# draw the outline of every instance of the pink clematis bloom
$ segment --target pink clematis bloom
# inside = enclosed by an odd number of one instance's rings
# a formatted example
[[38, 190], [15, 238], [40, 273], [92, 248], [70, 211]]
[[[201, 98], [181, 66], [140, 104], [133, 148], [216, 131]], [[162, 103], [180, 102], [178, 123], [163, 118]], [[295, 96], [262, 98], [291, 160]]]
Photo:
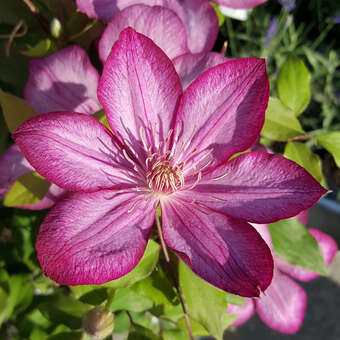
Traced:
[[[253, 225], [271, 248], [274, 260], [274, 274], [272, 282], [264, 294], [257, 299], [253, 299], [247, 298], [243, 306], [228, 305], [228, 314], [236, 314], [237, 318], [230, 327], [237, 327], [249, 320], [256, 310], [261, 320], [271, 328], [279, 332], [287, 334], [294, 334], [299, 330], [303, 322], [307, 303], [307, 296], [303, 288], [295, 282], [292, 278], [301, 281], [308, 282], [318, 277], [318, 274], [291, 264], [275, 256], [272, 247], [271, 239], [269, 231], [266, 225]], [[319, 244], [323, 256], [326, 264], [330, 265], [336, 254], [338, 248], [336, 243], [332, 237], [316, 229], [309, 229]], [[306, 221], [306, 214], [297, 216], [302, 223]]]
[[[121, 27], [118, 33], [123, 29], [122, 24], [127, 23], [141, 33], [148, 36], [152, 33], [150, 37], [157, 43], [161, 43], [162, 48], [167, 45], [175, 52], [182, 48], [185, 39], [191, 53], [198, 53], [210, 51], [214, 45], [218, 34], [218, 19], [214, 9], [207, 0], [76, 0], [78, 9], [92, 18], [98, 18], [108, 22], [112, 22], [108, 30], [113, 32], [114, 39], [110, 41], [108, 32], [106, 33], [107, 41], [104, 45], [112, 45], [113, 41], [118, 38], [117, 31], [117, 26]], [[121, 11], [132, 5], [162, 6], [162, 7], [172, 11], [169, 15], [168, 11], [161, 10], [150, 16], [150, 10], [141, 10], [141, 15], [139, 19], [138, 14], [138, 10], [128, 10], [125, 14], [116, 16]], [[172, 34], [172, 33], [168, 26], [176, 25], [179, 29]], [[105, 60], [110, 50], [107, 51], [105, 57], [103, 55], [103, 46], [100, 51], [101, 59]], [[140, 25], [146, 25], [146, 31], [139, 31]], [[166, 18], [167, 22], [165, 26], [158, 28]], [[160, 15], [159, 19], [156, 15]], [[176, 21], [180, 21], [179, 25]], [[171, 39], [168, 41], [163, 39]], [[176, 43], [179, 44], [176, 48]]]
[[214, 2], [220, 5], [235, 9], [250, 9], [255, 7], [267, 1], [268, 0], [214, 0]]
[[162, 211], [162, 235], [166, 244], [199, 276], [216, 286], [229, 292], [249, 297], [256, 296], [270, 285], [273, 272], [273, 262], [270, 249], [252, 226], [246, 222], [266, 223], [282, 218], [294, 215], [312, 205], [326, 192], [303, 168], [281, 156], [258, 152], [251, 152], [229, 160], [236, 153], [247, 150], [258, 137], [262, 127], [269, 94], [269, 86], [264, 59], [249, 58], [229, 61], [209, 69], [194, 80], [183, 93], [180, 80], [171, 61], [158, 46], [145, 36], [128, 27], [121, 34], [105, 63], [98, 89], [98, 97], [106, 113], [112, 132], [92, 117], [72, 112], [56, 112], [38, 116], [23, 123], [12, 136], [34, 168], [47, 179], [72, 193], [60, 201], [52, 208], [42, 225], [36, 243], [39, 260], [45, 274], [63, 285], [100, 284], [123, 276], [135, 267], [144, 253], [158, 204]]
[[[93, 114], [101, 108], [97, 96], [97, 88], [99, 79], [99, 75], [97, 71], [92, 65], [85, 51], [77, 46], [70, 46], [49, 56], [39, 59], [31, 60], [29, 66], [30, 72], [28, 81], [25, 87], [24, 99], [34, 108], [37, 114], [53, 111], [68, 110], [73, 110], [81, 112], [87, 115]], [[28, 163], [17, 145], [13, 145], [0, 157], [0, 196], [4, 198], [12, 185], [20, 176], [34, 171], [33, 167]], [[39, 203], [32, 205], [20, 206], [19, 208], [36, 210], [45, 209], [51, 207], [60, 196], [64, 194], [64, 190], [56, 185], [52, 184], [45, 196]]]

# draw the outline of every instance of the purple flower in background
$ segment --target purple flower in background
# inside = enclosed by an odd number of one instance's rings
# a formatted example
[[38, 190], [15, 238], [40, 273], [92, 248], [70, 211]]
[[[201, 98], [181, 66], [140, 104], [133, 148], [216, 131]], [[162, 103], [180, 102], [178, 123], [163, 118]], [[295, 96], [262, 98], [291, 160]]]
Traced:
[[288, 12], [292, 11], [296, 6], [295, 0], [278, 0], [282, 7]]
[[271, 19], [268, 27], [264, 43], [264, 46], [268, 47], [270, 44], [272, 40], [276, 34], [278, 29], [278, 22], [277, 18], [272, 18], [274, 19]]
[[[306, 282], [310, 281], [318, 277], [318, 274], [312, 272], [291, 264], [283, 260], [276, 257], [273, 251], [270, 234], [266, 225], [253, 225], [271, 248], [274, 259], [274, 272], [273, 279], [271, 284], [263, 295], [256, 299], [246, 299], [243, 306], [228, 305], [228, 314], [234, 314], [238, 315], [231, 327], [236, 327], [241, 325], [247, 321], [256, 311], [262, 321], [271, 328], [281, 333], [292, 334], [296, 333], [300, 328], [303, 322], [307, 303], [307, 296], [303, 288], [292, 279]], [[326, 264], [329, 266], [336, 254], [337, 249], [337, 245], [333, 238], [326, 234], [316, 229], [309, 229], [311, 233], [317, 241], [319, 245]]]
[[333, 21], [335, 24], [339, 24], [340, 22], [340, 16], [335, 16], [333, 17]]
[[326, 192], [303, 168], [281, 156], [259, 152], [246, 153], [228, 161], [232, 155], [247, 150], [258, 137], [262, 127], [269, 94], [269, 86], [264, 59], [249, 58], [229, 61], [209, 69], [199, 76], [182, 93], [182, 85], [171, 61], [150, 39], [128, 27], [122, 32], [106, 61], [98, 89], [98, 97], [106, 113], [112, 132], [92, 117], [72, 112], [54, 112], [35, 117], [22, 124], [13, 135], [16, 142], [34, 168], [47, 179], [63, 188], [72, 192], [53, 207], [42, 224], [36, 243], [39, 260], [45, 274], [61, 284], [100, 284], [123, 276], [135, 267], [144, 253], [158, 205], [162, 211], [162, 234], [165, 242], [196, 274], [221, 289], [244, 296], [257, 296], [268, 287], [272, 278], [273, 264], [270, 250], [256, 230], [246, 222], [267, 223], [295, 215], [313, 204]]
[[[148, 10], [141, 10], [141, 19], [135, 14], [138, 10], [132, 10], [133, 13], [131, 18], [127, 17], [128, 10], [124, 15], [118, 16], [118, 21], [117, 26], [113, 22], [109, 30], [115, 31], [118, 27], [123, 30], [122, 24], [127, 23], [139, 32], [139, 26], [141, 23], [148, 32], [142, 31], [141, 33], [151, 37], [156, 43], [163, 42], [163, 47], [168, 43], [157, 36], [160, 32], [155, 35], [151, 34], [155, 31], [152, 26], [161, 24], [163, 18], [168, 17], [173, 25], [179, 18], [182, 23], [178, 26], [183, 26], [186, 33], [183, 34], [181, 27], [175, 35], [168, 30], [167, 23], [162, 28], [165, 34], [165, 39], [167, 33], [172, 34], [171, 41], [173, 47], [177, 43], [183, 44], [183, 38], [186, 39], [188, 47], [191, 53], [198, 53], [210, 51], [214, 45], [218, 34], [218, 19], [214, 9], [207, 0], [108, 0], [76, 0], [78, 9], [92, 18], [98, 18], [107, 22], [111, 22], [119, 12], [133, 5], [161, 6], [166, 9], [171, 10], [172, 14], [162, 10], [158, 9], [160, 18], [157, 18], [157, 14], [147, 19], [151, 27], [145, 27], [142, 21], [146, 18]], [[103, 60], [103, 55], [101, 51], [101, 57]], [[114, 37], [117, 39], [118, 35]], [[182, 47], [178, 46], [177, 49]]]
[[[97, 71], [92, 65], [85, 51], [77, 46], [70, 46], [49, 56], [39, 59], [31, 60], [29, 64], [29, 78], [24, 90], [24, 98], [36, 112], [38, 115], [47, 112], [65, 110], [72, 110], [81, 112], [87, 115], [93, 114], [101, 108], [97, 96], [97, 88], [99, 79], [99, 75]], [[22, 175], [33, 172], [34, 170], [24, 157], [17, 145], [13, 145], [0, 157], [0, 194], [3, 199], [12, 185]], [[22, 206], [20, 208], [36, 210], [45, 209], [51, 207], [55, 202], [65, 191], [53, 183], [45, 196], [38, 204]]]

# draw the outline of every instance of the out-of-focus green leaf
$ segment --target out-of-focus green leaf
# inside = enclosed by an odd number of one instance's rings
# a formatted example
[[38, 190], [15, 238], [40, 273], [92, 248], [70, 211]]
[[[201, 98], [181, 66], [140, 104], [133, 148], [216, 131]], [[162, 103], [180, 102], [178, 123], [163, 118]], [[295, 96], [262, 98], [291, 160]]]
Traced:
[[1, 295], [6, 299], [6, 303], [0, 315], [0, 324], [5, 321], [11, 318], [15, 314], [23, 310], [28, 307], [31, 302], [33, 297], [34, 291], [32, 284], [31, 284], [27, 275], [21, 275], [17, 274], [9, 277], [8, 282], [8, 286], [9, 292], [1, 291]]
[[141, 296], [137, 294], [129, 288], [121, 288], [116, 291], [113, 301], [110, 305], [106, 307], [112, 311], [125, 310], [136, 312], [141, 312], [151, 308], [153, 305], [152, 301]]
[[288, 107], [295, 112], [296, 115], [301, 114], [307, 106], [310, 100], [311, 95], [310, 82], [311, 76], [303, 61], [298, 58], [294, 56], [289, 56], [286, 60], [281, 69], [278, 78], [277, 84], [278, 88], [279, 96], [282, 102]]
[[0, 88], [0, 101], [5, 120], [6, 123], [10, 132], [15, 131], [20, 124], [35, 115], [35, 110], [28, 105], [24, 100], [9, 93], [5, 93]]
[[46, 297], [45, 301], [38, 306], [42, 314], [49, 320], [58, 324], [62, 324], [67, 326], [73, 329], [77, 329], [81, 327], [82, 321], [83, 316], [93, 307], [90, 305], [81, 302], [72, 298], [72, 297], [60, 294], [56, 295], [53, 295]]
[[24, 3], [23, 1], [17, 0], [12, 0], [10, 1], [0, 1], [0, 22], [5, 24], [13, 25], [17, 24], [19, 20], [24, 19], [27, 25], [31, 26], [37, 24], [33, 14]]
[[175, 330], [167, 330], [163, 332], [163, 334], [164, 340], [188, 340], [188, 334], [183, 331]]
[[127, 313], [128, 312], [122, 312], [115, 314], [114, 326], [114, 330], [113, 333], [115, 333], [119, 334], [128, 332], [131, 324], [130, 319]]
[[162, 340], [161, 338], [150, 330], [144, 327], [138, 325], [134, 325], [133, 330], [133, 331], [129, 333], [128, 340]]
[[104, 302], [107, 298], [107, 289], [105, 288], [97, 288], [81, 296], [81, 297], [79, 300], [82, 302], [96, 306], [99, 305]]
[[48, 340], [81, 340], [83, 335], [82, 332], [76, 331], [74, 332], [64, 332], [48, 337]]
[[302, 143], [296, 142], [290, 142], [286, 144], [284, 156], [300, 165], [304, 168], [319, 182], [325, 185], [325, 181], [322, 172], [322, 166], [320, 158], [309, 149], [307, 145]]
[[4, 48], [0, 48], [0, 81], [3, 85], [0, 86], [5, 90], [16, 91], [12, 93], [14, 93], [17, 95], [22, 95], [25, 84], [26, 84], [29, 72], [28, 67], [28, 57], [24, 56], [15, 49], [11, 48], [9, 57], [6, 54]]
[[323, 275], [328, 275], [327, 267], [325, 263], [318, 243], [306, 227], [301, 224], [297, 218], [291, 218], [290, 219], [282, 220], [268, 225], [272, 239], [274, 250], [276, 255], [290, 263]]
[[145, 297], [151, 300], [157, 304], [171, 304], [176, 299], [176, 295], [171, 284], [163, 271], [160, 267], [153, 271], [153, 272], [150, 276], [143, 280], [136, 283], [131, 289], [140, 295]]
[[56, 51], [57, 49], [53, 42], [50, 39], [46, 38], [32, 46], [28, 45], [27, 46], [26, 50], [21, 51], [22, 54], [29, 57], [34, 58], [38, 58], [43, 57]]
[[[195, 320], [189, 317], [191, 329], [194, 336], [209, 336], [209, 334], [205, 328], [199, 323]], [[183, 315], [177, 322], [178, 327], [185, 333], [187, 337], [189, 336], [186, 322], [185, 318]]]
[[38, 203], [45, 196], [49, 189], [51, 183], [46, 180], [39, 175], [35, 172], [31, 173], [28, 173], [21, 176], [17, 179], [7, 193], [4, 200], [4, 205], [9, 207], [30, 205]]
[[48, 338], [48, 334], [38, 327], [35, 327], [32, 331], [30, 335], [29, 340], [44, 340]]
[[228, 293], [226, 293], [227, 298], [227, 302], [233, 305], [243, 306], [245, 302], [245, 298], [240, 296]]
[[293, 111], [283, 105], [281, 101], [277, 98], [272, 98], [272, 96], [269, 100], [268, 107], [266, 113], [265, 122], [261, 134], [265, 137], [272, 140], [279, 141], [286, 141], [291, 138], [305, 134], [300, 124]]
[[158, 334], [160, 329], [159, 325], [159, 321], [157, 317], [153, 315], [149, 312], [140, 312], [138, 313], [134, 312], [130, 312], [130, 314], [132, 318], [134, 323], [139, 325], [150, 330], [155, 333]]
[[117, 289], [118, 288], [130, 287], [131, 286], [138, 281], [139, 281], [150, 275], [154, 269], [158, 261], [160, 246], [154, 241], [150, 240], [147, 246], [144, 254], [142, 258], [138, 264], [131, 272], [120, 278], [104, 284], [104, 286]]
[[223, 291], [216, 288], [201, 279], [197, 276], [181, 261], [179, 263], [179, 282], [186, 304], [189, 316], [197, 321], [206, 328], [208, 332], [219, 340], [222, 340], [223, 332], [228, 325], [227, 308], [227, 296]]
[[321, 134], [316, 137], [318, 142], [332, 155], [335, 161], [336, 165], [340, 168], [340, 131], [333, 131], [335, 132], [330, 132], [323, 134]]

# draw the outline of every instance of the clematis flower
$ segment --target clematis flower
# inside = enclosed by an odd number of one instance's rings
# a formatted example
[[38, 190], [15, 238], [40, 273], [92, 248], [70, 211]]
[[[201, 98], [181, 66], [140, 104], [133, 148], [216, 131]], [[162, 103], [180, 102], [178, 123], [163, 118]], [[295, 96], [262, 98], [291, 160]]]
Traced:
[[220, 5], [235, 9], [248, 9], [253, 8], [267, 1], [268, 0], [214, 0], [214, 2]]
[[35, 117], [22, 124], [12, 136], [33, 167], [48, 180], [71, 192], [53, 207], [42, 224], [36, 245], [39, 260], [45, 274], [61, 284], [73, 285], [86, 284], [100, 284], [123, 276], [136, 266], [144, 252], [156, 214], [158, 204], [162, 211], [161, 238], [196, 274], [217, 287], [242, 296], [257, 296], [272, 282], [273, 264], [270, 250], [259, 234], [247, 221], [266, 223], [296, 214], [315, 203], [326, 191], [299, 165], [280, 156], [258, 152], [250, 152], [229, 160], [232, 155], [248, 149], [258, 137], [262, 127], [269, 94], [268, 80], [264, 59], [249, 58], [229, 61], [209, 69], [194, 80], [183, 93], [180, 80], [170, 59], [147, 37], [127, 27], [121, 34], [105, 63], [98, 89], [98, 97], [106, 113], [112, 132], [92, 117], [73, 112], [54, 112]]
[[[97, 71], [92, 65], [85, 51], [77, 46], [70, 46], [49, 56], [39, 59], [31, 60], [29, 66], [30, 73], [28, 81], [25, 87], [24, 98], [37, 113], [40, 114], [51, 111], [66, 110], [73, 110], [82, 112], [87, 115], [95, 113], [101, 107], [97, 98], [97, 88], [99, 79], [99, 75]], [[33, 167], [28, 163], [17, 145], [13, 145], [0, 157], [0, 196], [4, 198], [12, 185], [20, 176], [34, 171]], [[64, 194], [64, 190], [56, 185], [52, 184], [45, 196], [39, 203], [32, 205], [20, 206], [20, 208], [36, 210], [45, 209], [51, 207], [60, 196]]]
[[[139, 32], [148, 36], [153, 32], [150, 37], [157, 43], [161, 42], [163, 47], [167, 45], [174, 47], [176, 43], [180, 45], [177, 49], [183, 48], [183, 38], [186, 38], [188, 47], [191, 53], [198, 53], [210, 51], [214, 45], [218, 34], [218, 19], [214, 9], [207, 0], [105, 0], [76, 0], [79, 11], [86, 14], [91, 18], [98, 18], [108, 22], [112, 22], [110, 29], [114, 32], [119, 25], [121, 29], [126, 28], [121, 26], [125, 21]], [[136, 5], [161, 6], [172, 11], [171, 15], [164, 11], [164, 17], [161, 10], [158, 14], [159, 18], [156, 17], [157, 14], [147, 18], [148, 14], [144, 10], [140, 18], [130, 12], [139, 12], [135, 10], [129, 11], [119, 17], [114, 16], [121, 11], [132, 5]], [[184, 34], [182, 27], [172, 34], [170, 30], [166, 27], [168, 24], [173, 25], [182, 26], [186, 29]], [[150, 24], [146, 31], [139, 31], [139, 26], [144, 25], [143, 20], [146, 20], [147, 25]], [[157, 28], [165, 16], [169, 22], [160, 29]], [[171, 39], [167, 42], [161, 38], [165, 34], [164, 38]], [[180, 19], [181, 25], [177, 24], [178, 18]], [[110, 42], [109, 38], [106, 44], [107, 46]], [[101, 52], [101, 57], [103, 60], [103, 52]], [[119, 38], [115, 32], [116, 38], [115, 39]], [[167, 37], [168, 32], [171, 36]], [[128, 12], [130, 17], [126, 16]], [[113, 21], [117, 21], [116, 25]]]
[[[310, 281], [318, 277], [318, 274], [312, 272], [291, 264], [275, 256], [272, 246], [270, 234], [266, 225], [253, 225], [271, 248], [274, 259], [274, 274], [272, 282], [263, 296], [262, 294], [259, 299], [253, 299], [247, 298], [243, 306], [228, 305], [228, 314], [236, 314], [237, 318], [230, 327], [237, 327], [249, 320], [256, 310], [261, 320], [269, 327], [281, 333], [292, 334], [296, 333], [300, 328], [303, 322], [307, 303], [307, 296], [303, 288], [292, 279], [306, 282]], [[319, 245], [326, 264], [330, 265], [336, 254], [337, 250], [337, 245], [333, 238], [326, 234], [318, 230], [311, 228], [310, 231], [317, 241]], [[305, 217], [299, 218], [302, 223], [306, 221]]]

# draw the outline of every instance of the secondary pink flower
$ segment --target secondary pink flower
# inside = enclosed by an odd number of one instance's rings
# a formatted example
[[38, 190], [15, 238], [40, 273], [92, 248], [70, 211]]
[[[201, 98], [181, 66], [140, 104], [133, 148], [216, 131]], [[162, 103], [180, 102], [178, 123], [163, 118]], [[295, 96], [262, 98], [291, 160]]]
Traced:
[[[241, 306], [228, 305], [228, 314], [236, 314], [237, 318], [232, 325], [233, 328], [243, 324], [254, 314], [256, 310], [261, 320], [271, 328], [281, 333], [292, 334], [297, 332], [300, 328], [303, 322], [307, 303], [307, 296], [303, 288], [296, 283], [292, 278], [306, 282], [315, 279], [319, 275], [308, 270], [298, 267], [276, 257], [272, 249], [274, 260], [274, 264], [275, 268], [272, 282], [264, 294], [257, 299], [246, 299], [245, 304]], [[321, 250], [326, 264], [329, 265], [332, 261], [336, 254], [337, 248], [336, 242], [328, 235], [316, 229], [309, 229], [319, 244]], [[259, 232], [272, 250], [270, 234], [266, 225], [254, 225]]]
[[[76, 0], [78, 9], [92, 18], [98, 18], [108, 22], [117, 20], [121, 29], [126, 28], [121, 26], [124, 22], [131, 22], [133, 27], [139, 32], [149, 36], [148, 32], [138, 30], [142, 24], [149, 32], [154, 32], [159, 31], [160, 36], [168, 29], [166, 26], [170, 23], [165, 23], [165, 26], [159, 30], [157, 27], [145, 27], [149, 24], [159, 26], [161, 18], [151, 17], [147, 18], [147, 13], [143, 13], [140, 19], [133, 14], [131, 18], [114, 17], [117, 13], [130, 6], [135, 5], [162, 6], [172, 11], [181, 21], [186, 33], [183, 34], [181, 27], [171, 38], [171, 42], [164, 41], [155, 34], [150, 36], [157, 43], [162, 42], [161, 48], [165, 45], [174, 45], [179, 42], [182, 44], [182, 40], [186, 37], [189, 49], [193, 53], [198, 53], [210, 51], [214, 45], [218, 32], [218, 19], [214, 9], [207, 0]], [[170, 15], [166, 14], [172, 24], [177, 20]], [[110, 28], [114, 31], [117, 29], [112, 27]], [[101, 52], [101, 57], [103, 60], [103, 52]], [[136, 13], [136, 10], [131, 11]], [[106, 44], [108, 46], [109, 40]]]
[[[31, 60], [29, 66], [30, 73], [28, 81], [25, 87], [25, 93], [24, 98], [35, 110], [39, 114], [47, 112], [65, 110], [73, 110], [81, 112], [88, 115], [95, 113], [101, 107], [97, 98], [97, 88], [99, 79], [99, 75], [97, 71], [92, 65], [85, 51], [77, 46], [70, 46], [49, 56], [39, 59]], [[18, 177], [27, 173], [35, 171], [22, 154], [18, 146], [13, 145], [0, 157], [0, 196], [4, 198], [8, 191]], [[53, 205], [58, 197], [65, 191], [53, 183], [45, 197], [37, 204], [26, 206], [21, 206], [20, 208], [37, 210], [49, 208]]]
[[316, 202], [326, 191], [300, 166], [280, 156], [256, 152], [247, 153], [228, 161], [233, 154], [247, 150], [258, 137], [262, 127], [269, 94], [269, 86], [264, 60], [253, 58], [234, 60], [209, 69], [193, 81], [183, 93], [180, 80], [170, 59], [148, 38], [129, 28], [122, 32], [106, 61], [98, 89], [98, 97], [106, 113], [111, 132], [92, 117], [72, 112], [50, 113], [36, 117], [22, 124], [14, 134], [14, 139], [35, 169], [46, 178], [67, 190], [74, 191], [54, 206], [41, 226], [36, 245], [40, 262], [45, 274], [61, 284], [99, 284], [121, 277], [135, 267], [143, 255], [156, 213], [157, 204], [162, 208], [162, 231], [165, 242], [195, 273], [219, 288], [244, 296], [257, 296], [271, 283], [273, 264], [270, 249], [248, 221], [264, 223], [295, 214]]
[[220, 5], [225, 6], [230, 8], [239, 9], [249, 9], [257, 6], [267, 1], [268, 0], [213, 0]]

